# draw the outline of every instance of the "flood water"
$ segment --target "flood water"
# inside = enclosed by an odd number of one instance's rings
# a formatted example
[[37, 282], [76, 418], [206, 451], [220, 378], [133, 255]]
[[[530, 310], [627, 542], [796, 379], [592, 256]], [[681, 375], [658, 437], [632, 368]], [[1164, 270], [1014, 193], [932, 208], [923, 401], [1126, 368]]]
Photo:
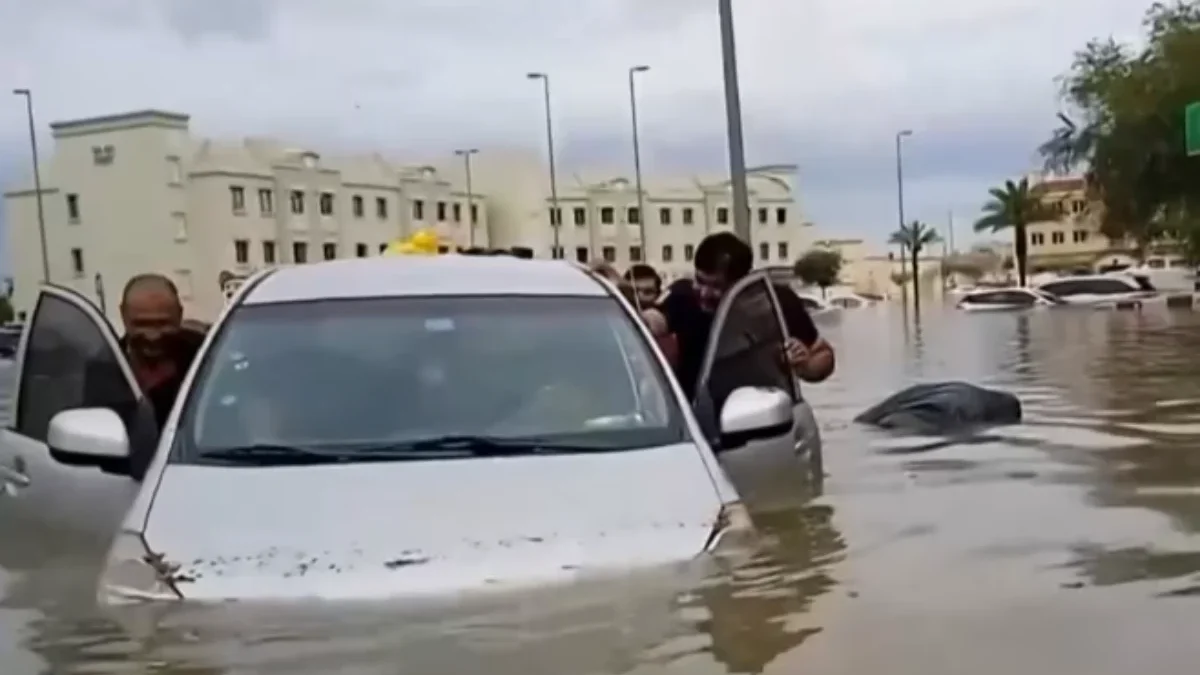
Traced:
[[[5, 675], [89, 673], [245, 674], [258, 673], [431, 674], [776, 673], [931, 675], [1196, 673], [1200, 644], [1192, 636], [1200, 615], [1200, 313], [1059, 311], [1028, 314], [965, 315], [933, 307], [917, 326], [893, 307], [852, 311], [824, 322], [824, 331], [839, 350], [839, 373], [829, 382], [806, 390], [823, 425], [827, 479], [803, 510], [762, 518], [768, 544], [755, 556], [700, 581], [646, 580], [510, 599], [491, 607], [423, 612], [417, 608], [331, 607], [281, 611], [227, 607], [128, 617], [120, 625], [88, 608], [85, 575], [71, 568], [0, 572], [0, 671]], [[853, 426], [855, 413], [910, 382], [957, 378], [1014, 391], [1025, 402], [1026, 423], [949, 443], [890, 437]], [[3, 549], [37, 545], [0, 534]]]

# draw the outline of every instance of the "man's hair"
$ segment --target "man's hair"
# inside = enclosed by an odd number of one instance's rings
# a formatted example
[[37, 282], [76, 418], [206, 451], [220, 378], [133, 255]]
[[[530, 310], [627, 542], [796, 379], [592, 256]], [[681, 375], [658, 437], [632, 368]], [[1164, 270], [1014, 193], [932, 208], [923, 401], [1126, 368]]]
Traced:
[[706, 236], [697, 247], [694, 260], [695, 270], [708, 274], [720, 274], [729, 282], [735, 282], [745, 276], [751, 271], [753, 263], [753, 255], [751, 247], [731, 232], [719, 232]]
[[121, 304], [125, 306], [131, 294], [145, 288], [156, 288], [165, 291], [179, 303], [180, 298], [177, 287], [174, 282], [164, 275], [156, 273], [146, 273], [133, 276], [125, 285], [121, 297]]
[[628, 303], [636, 308], [639, 304], [634, 287], [628, 282], [624, 281], [620, 281], [616, 285], [618, 291], [625, 299]]
[[632, 283], [643, 279], [653, 280], [657, 289], [661, 291], [662, 285], [662, 278], [652, 266], [644, 263], [640, 263], [632, 265], [624, 276], [625, 280]]

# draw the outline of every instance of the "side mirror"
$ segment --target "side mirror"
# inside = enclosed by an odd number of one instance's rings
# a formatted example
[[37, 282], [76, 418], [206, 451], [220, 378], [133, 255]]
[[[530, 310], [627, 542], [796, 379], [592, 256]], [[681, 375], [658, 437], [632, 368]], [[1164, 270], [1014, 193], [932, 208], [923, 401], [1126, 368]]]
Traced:
[[130, 453], [130, 443], [125, 425], [119, 416], [109, 408], [81, 408], [61, 411], [50, 420], [46, 441], [53, 455], [68, 464], [104, 464], [117, 460], [128, 460]]
[[793, 402], [788, 394], [780, 389], [757, 387], [742, 387], [733, 391], [727, 398], [720, 415], [722, 446], [726, 449], [738, 447], [752, 440], [775, 437], [790, 432], [794, 425]]

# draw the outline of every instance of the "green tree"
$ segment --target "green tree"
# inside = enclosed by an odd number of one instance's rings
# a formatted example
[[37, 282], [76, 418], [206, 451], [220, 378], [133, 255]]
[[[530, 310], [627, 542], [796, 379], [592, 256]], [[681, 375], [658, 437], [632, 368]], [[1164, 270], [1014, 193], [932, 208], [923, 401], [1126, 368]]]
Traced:
[[898, 245], [902, 247], [902, 251], [906, 251], [911, 268], [910, 278], [913, 284], [913, 303], [915, 311], [919, 311], [920, 306], [919, 283], [919, 262], [921, 254], [927, 246], [940, 242], [941, 238], [935, 230], [920, 221], [914, 221], [907, 225], [901, 225], [899, 229], [892, 233], [888, 241], [890, 245]]
[[838, 283], [843, 261], [840, 252], [833, 250], [817, 248], [808, 251], [795, 261], [793, 268], [793, 274], [807, 284], [819, 286], [824, 297], [827, 288]]
[[1075, 54], [1071, 68], [1061, 81], [1062, 97], [1070, 112], [1059, 116], [1059, 126], [1040, 150], [1049, 170], [1067, 171], [1084, 168], [1090, 196], [1098, 202], [1101, 230], [1114, 241], [1126, 238], [1134, 244], [1139, 258], [1162, 234], [1174, 234], [1188, 248], [1187, 239], [1200, 236], [1200, 160], [1185, 156], [1183, 108], [1200, 97], [1200, 0], [1184, 0], [1151, 5], [1142, 22], [1146, 40], [1138, 47], [1122, 44], [1111, 38], [1091, 41]]
[[1020, 286], [1025, 286], [1027, 277], [1028, 247], [1027, 226], [1032, 223], [1057, 219], [1057, 213], [1050, 207], [1042, 202], [1032, 190], [1027, 179], [1022, 178], [1019, 182], [1007, 181], [1003, 186], [989, 190], [990, 199], [982, 207], [983, 216], [973, 225], [976, 232], [999, 232], [1010, 227], [1013, 231], [1015, 264]]
[[10, 300], [9, 296], [0, 296], [0, 324], [6, 324], [12, 321], [15, 317], [15, 313]]

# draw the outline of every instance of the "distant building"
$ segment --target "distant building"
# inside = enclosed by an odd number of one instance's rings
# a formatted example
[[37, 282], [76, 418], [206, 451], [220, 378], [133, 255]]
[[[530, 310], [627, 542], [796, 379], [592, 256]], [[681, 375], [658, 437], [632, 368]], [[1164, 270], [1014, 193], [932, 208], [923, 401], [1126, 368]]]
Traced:
[[[644, 214], [639, 212], [636, 185], [623, 172], [559, 173], [557, 211], [551, 201], [546, 163], [537, 151], [485, 150], [472, 157], [471, 194], [467, 192], [465, 164], [454, 157], [427, 163], [397, 164], [377, 154], [348, 157], [328, 155], [269, 139], [219, 140], [192, 136], [187, 115], [160, 111], [142, 111], [53, 123], [54, 151], [41, 167], [51, 279], [98, 301], [114, 319], [122, 286], [133, 274], [149, 271], [166, 273], [177, 282], [189, 314], [204, 320], [215, 317], [234, 279], [264, 267], [377, 255], [388, 242], [423, 228], [434, 228], [449, 246], [527, 247], [536, 256], [581, 260], [606, 259], [621, 268], [645, 260], [673, 278], [690, 272], [696, 246], [706, 233], [732, 228], [731, 193], [727, 179], [645, 177]], [[810, 230], [795, 202], [796, 167], [779, 164], [749, 170], [753, 248], [759, 265], [789, 264], [806, 248]], [[28, 311], [42, 276], [35, 193], [30, 176], [5, 194], [15, 307]], [[641, 240], [639, 223], [645, 219], [646, 241]]]
[[1081, 177], [1050, 177], [1035, 174], [1031, 180], [1031, 190], [1059, 215], [1056, 220], [1030, 224], [1027, 228], [1029, 272], [1034, 273], [1045, 271], [1065, 271], [1073, 269], [1095, 269], [1106, 266], [1132, 264], [1134, 250], [1125, 242], [1111, 242], [1100, 230], [1099, 218], [1094, 203], [1088, 200], [1085, 180]]

